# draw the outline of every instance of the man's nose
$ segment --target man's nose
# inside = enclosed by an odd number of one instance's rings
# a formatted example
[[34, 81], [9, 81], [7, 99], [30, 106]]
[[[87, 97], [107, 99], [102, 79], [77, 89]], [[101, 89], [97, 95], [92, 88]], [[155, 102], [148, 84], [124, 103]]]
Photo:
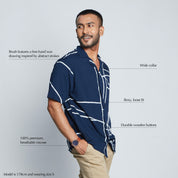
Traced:
[[84, 26], [83, 31], [84, 34], [87, 34], [88, 32], [88, 27], [86, 26]]

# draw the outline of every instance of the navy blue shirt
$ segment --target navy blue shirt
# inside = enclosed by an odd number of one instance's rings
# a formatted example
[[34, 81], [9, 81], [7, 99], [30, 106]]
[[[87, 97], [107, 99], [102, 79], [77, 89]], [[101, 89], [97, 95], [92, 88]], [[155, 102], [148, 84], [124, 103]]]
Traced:
[[[107, 156], [107, 144], [110, 145], [112, 150], [115, 151], [115, 136], [111, 132], [111, 121], [109, 115], [109, 101], [110, 79], [110, 74], [108, 66], [102, 61], [98, 54], [99, 63], [100, 61], [99, 72], [93, 61], [89, 58], [87, 54], [80, 45], [76, 49], [70, 52], [60, 59], [56, 61], [51, 75], [48, 94], [48, 98], [52, 99], [59, 102], [63, 105], [65, 114], [71, 126], [79, 137], [85, 139], [89, 143], [97, 150]], [[72, 147], [68, 141], [69, 150], [70, 152]]]

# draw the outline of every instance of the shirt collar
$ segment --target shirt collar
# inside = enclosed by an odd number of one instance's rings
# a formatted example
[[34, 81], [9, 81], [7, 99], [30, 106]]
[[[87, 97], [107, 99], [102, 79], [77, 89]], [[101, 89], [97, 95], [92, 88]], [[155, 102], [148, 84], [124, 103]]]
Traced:
[[[91, 60], [88, 56], [84, 49], [80, 46], [77, 46], [77, 50], [80, 56], [84, 58], [89, 58]], [[98, 55], [97, 55], [100, 60], [101, 60], [101, 57]]]

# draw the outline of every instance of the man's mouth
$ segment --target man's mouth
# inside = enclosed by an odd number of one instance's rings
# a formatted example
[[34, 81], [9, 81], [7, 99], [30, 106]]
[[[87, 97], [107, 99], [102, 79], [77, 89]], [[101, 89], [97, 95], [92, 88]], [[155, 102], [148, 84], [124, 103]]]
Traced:
[[85, 40], [92, 38], [93, 37], [89, 35], [85, 35], [85, 36], [80, 37]]

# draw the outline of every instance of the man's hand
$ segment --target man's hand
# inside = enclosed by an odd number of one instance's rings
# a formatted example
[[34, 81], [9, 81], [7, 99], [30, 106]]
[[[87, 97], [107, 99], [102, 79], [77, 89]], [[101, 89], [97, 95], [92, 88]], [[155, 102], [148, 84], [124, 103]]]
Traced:
[[[77, 138], [78, 137], [73, 129], [69, 123], [67, 118], [62, 108], [62, 104], [56, 101], [49, 99], [48, 102], [48, 110], [56, 125], [61, 132], [66, 138], [68, 140], [71, 142]], [[86, 152], [88, 144], [84, 139], [81, 139], [78, 144], [75, 148], [78, 153], [82, 155]]]
[[80, 154], [83, 155], [85, 154], [87, 150], [88, 144], [84, 139], [81, 139], [78, 144], [79, 145], [75, 146], [76, 151]]

